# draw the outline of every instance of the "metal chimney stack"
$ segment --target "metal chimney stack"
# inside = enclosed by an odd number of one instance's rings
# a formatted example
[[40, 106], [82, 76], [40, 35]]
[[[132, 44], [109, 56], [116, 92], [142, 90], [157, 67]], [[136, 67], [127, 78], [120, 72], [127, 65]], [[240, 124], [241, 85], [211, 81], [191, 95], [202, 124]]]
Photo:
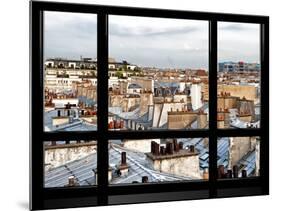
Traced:
[[126, 152], [122, 152], [121, 155], [121, 165], [126, 165]]

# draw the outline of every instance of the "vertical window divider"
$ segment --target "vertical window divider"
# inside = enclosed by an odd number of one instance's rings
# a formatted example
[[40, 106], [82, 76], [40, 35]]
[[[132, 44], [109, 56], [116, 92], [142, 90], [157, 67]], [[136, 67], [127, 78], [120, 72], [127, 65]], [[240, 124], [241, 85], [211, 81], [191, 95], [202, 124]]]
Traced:
[[261, 132], [260, 151], [260, 176], [262, 180], [263, 193], [269, 194], [269, 20], [268, 18], [264, 23], [260, 24], [260, 51], [261, 71], [260, 75], [261, 79], [261, 100], [261, 119], [260, 128]]
[[97, 85], [98, 89], [97, 96], [98, 113], [97, 114], [97, 125], [98, 137], [97, 144], [98, 148], [97, 153], [97, 167], [98, 177], [97, 175], [98, 203], [100, 205], [107, 205], [108, 201], [107, 191], [108, 187], [108, 142], [107, 138], [108, 128], [107, 121], [108, 123], [108, 16], [105, 12], [101, 12], [97, 14], [97, 62], [98, 66], [97, 71], [97, 79], [98, 77]]
[[209, 23], [209, 176], [210, 190], [209, 197], [212, 198], [217, 196], [216, 180], [217, 168], [217, 20], [210, 20]]
[[[31, 71], [30, 72], [30, 106], [30, 136], [31, 136], [29, 145], [31, 152], [29, 163], [30, 167], [30, 187], [32, 191], [30, 194], [31, 203], [30, 201], [30, 208], [39, 208], [43, 206], [42, 200], [40, 200], [44, 192], [43, 186], [44, 182], [43, 167], [44, 162], [43, 149], [43, 142], [38, 140], [42, 140], [43, 134], [43, 109], [37, 109], [39, 108], [43, 108], [43, 46], [43, 11], [38, 8], [37, 5], [32, 5], [30, 8], [30, 16], [32, 19], [30, 29], [30, 53], [31, 57], [30, 64]], [[37, 130], [33, 128], [40, 128]]]

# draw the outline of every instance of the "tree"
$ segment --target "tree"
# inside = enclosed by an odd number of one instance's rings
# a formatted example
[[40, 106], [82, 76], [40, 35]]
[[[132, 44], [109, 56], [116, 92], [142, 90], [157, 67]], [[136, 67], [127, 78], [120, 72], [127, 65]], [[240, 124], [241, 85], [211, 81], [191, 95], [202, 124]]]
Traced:
[[116, 73], [116, 75], [118, 78], [122, 78], [123, 77], [123, 73], [125, 72], [121, 71], [118, 70]]

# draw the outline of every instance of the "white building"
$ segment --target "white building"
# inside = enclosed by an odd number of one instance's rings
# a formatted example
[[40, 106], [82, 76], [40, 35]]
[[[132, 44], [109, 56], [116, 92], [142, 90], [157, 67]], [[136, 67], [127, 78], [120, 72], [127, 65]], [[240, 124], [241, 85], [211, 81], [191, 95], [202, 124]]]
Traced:
[[202, 97], [202, 93], [201, 86], [198, 84], [192, 84], [191, 87], [191, 95], [192, 109], [194, 110], [198, 109], [203, 106], [201, 98]]

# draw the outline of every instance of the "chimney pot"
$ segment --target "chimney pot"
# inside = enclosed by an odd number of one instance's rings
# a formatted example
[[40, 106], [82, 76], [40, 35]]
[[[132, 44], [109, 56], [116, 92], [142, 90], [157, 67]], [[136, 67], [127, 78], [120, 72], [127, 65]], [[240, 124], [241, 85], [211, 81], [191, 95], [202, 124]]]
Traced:
[[122, 152], [121, 155], [121, 165], [126, 165], [126, 152]]
[[204, 180], [208, 180], [209, 179], [209, 175], [208, 168], [205, 168], [203, 172], [203, 178]]
[[239, 169], [238, 171], [238, 167], [239, 166], [235, 165], [233, 167], [233, 176], [234, 178], [238, 178], [238, 173]]
[[142, 179], [142, 183], [148, 183], [148, 177], [147, 176], [143, 176]]
[[225, 173], [224, 172], [224, 165], [219, 165], [218, 168], [218, 176], [217, 174], [218, 178], [219, 179], [224, 178]]
[[68, 185], [71, 186], [75, 186], [75, 177], [74, 176], [70, 176], [69, 178], [68, 176]]
[[195, 148], [194, 145], [190, 145], [190, 152], [193, 152], [191, 153], [195, 152]]
[[159, 144], [155, 142], [155, 155], [159, 155], [159, 147], [160, 145]]
[[242, 170], [242, 178], [246, 178], [247, 176], [247, 172], [244, 168], [244, 170]]
[[183, 148], [183, 142], [179, 142], [179, 150], [182, 150]]
[[154, 148], [155, 142], [153, 140], [151, 143], [151, 153], [154, 154], [155, 154], [155, 149], [154, 151], [155, 146]]
[[232, 178], [232, 171], [233, 170], [229, 169], [228, 168], [226, 177], [228, 178]]
[[161, 155], [165, 155], [165, 148], [166, 147], [162, 146], [160, 148], [160, 153]]
[[169, 142], [165, 145], [167, 146], [166, 149], [167, 154], [173, 154], [173, 143]]
[[176, 152], [180, 151], [179, 150], [178, 143], [177, 144], [177, 139], [173, 139], [173, 147]]

